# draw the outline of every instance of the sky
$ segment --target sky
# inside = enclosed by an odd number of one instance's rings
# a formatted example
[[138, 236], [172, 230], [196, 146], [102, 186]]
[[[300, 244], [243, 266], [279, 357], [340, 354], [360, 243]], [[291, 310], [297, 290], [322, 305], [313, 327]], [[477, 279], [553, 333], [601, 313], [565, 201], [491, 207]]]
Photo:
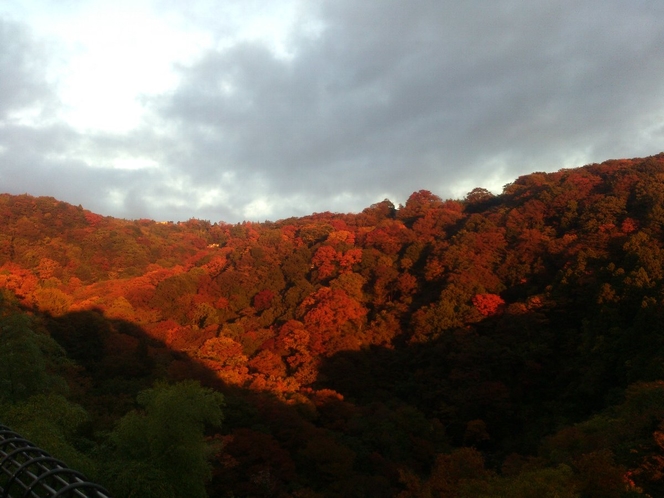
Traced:
[[443, 198], [460, 198], [477, 186], [496, 192], [518, 177], [536, 171], [555, 171], [616, 158], [643, 157], [664, 151], [664, 1], [649, 0], [186, 0], [0, 0], [0, 192], [53, 197], [110, 217], [180, 221], [195, 218], [216, 222], [271, 221], [318, 212], [357, 212], [387, 197], [396, 205], [405, 203], [410, 194], [424, 188]]

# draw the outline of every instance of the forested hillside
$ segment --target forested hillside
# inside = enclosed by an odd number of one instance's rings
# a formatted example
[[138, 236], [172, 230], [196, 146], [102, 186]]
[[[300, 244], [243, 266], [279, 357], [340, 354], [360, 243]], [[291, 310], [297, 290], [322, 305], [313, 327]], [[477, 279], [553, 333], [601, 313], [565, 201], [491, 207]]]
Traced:
[[664, 496], [664, 154], [643, 159], [619, 160], [551, 173], [535, 173], [518, 178], [497, 196], [477, 188], [461, 200], [443, 200], [427, 190], [414, 193], [402, 207], [385, 200], [357, 214], [320, 213], [276, 222], [231, 224], [194, 220], [182, 223], [116, 220], [49, 198], [0, 194], [0, 420], [111, 490], [116, 496], [201, 497], [564, 497]]

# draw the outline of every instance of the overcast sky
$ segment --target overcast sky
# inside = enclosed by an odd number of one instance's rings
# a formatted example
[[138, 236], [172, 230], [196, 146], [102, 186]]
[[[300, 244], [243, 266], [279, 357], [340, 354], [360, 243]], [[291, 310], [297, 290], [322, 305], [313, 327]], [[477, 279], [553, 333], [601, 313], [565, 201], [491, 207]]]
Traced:
[[47, 195], [110, 216], [174, 221], [195, 218], [229, 222], [274, 220], [324, 211], [356, 212], [385, 198], [402, 204], [414, 190], [427, 189], [444, 198], [460, 198], [477, 186], [500, 192], [504, 184], [532, 171], [551, 171], [614, 158], [648, 156], [664, 150], [664, 2], [657, 0], [121, 0], [0, 0], [0, 193]]

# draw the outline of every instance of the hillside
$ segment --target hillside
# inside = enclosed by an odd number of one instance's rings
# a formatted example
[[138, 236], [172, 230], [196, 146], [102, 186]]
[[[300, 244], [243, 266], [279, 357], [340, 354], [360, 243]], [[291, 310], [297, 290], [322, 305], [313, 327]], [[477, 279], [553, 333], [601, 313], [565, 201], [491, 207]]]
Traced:
[[[119, 497], [138, 491], [147, 496], [221, 496], [325, 497], [330, 496], [440, 497], [525, 496], [601, 497], [664, 494], [664, 154], [642, 159], [618, 160], [550, 173], [535, 173], [518, 178], [497, 196], [477, 188], [461, 200], [443, 200], [427, 190], [413, 193], [403, 207], [386, 200], [355, 214], [321, 213], [274, 222], [231, 224], [194, 220], [182, 223], [116, 220], [49, 198], [0, 195], [0, 378], [0, 419], [100, 481]], [[155, 459], [155, 441], [187, 447], [170, 460]], [[46, 416], [48, 403], [58, 403], [59, 410]], [[178, 414], [171, 426], [159, 416]]]

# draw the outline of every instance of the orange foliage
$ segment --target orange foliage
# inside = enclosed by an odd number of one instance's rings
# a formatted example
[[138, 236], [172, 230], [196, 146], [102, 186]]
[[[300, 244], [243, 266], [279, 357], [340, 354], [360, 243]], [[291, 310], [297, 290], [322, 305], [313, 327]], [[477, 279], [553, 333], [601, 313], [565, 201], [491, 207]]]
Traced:
[[340, 289], [331, 289], [327, 287], [323, 287], [302, 301], [301, 307], [304, 312], [304, 325], [311, 330], [310, 347], [314, 354], [330, 355], [342, 349], [358, 349], [360, 345], [360, 339], [344, 326], [363, 317], [368, 312], [361, 304], [349, 297], [347, 293]]
[[248, 359], [243, 353], [241, 344], [228, 337], [221, 336], [213, 338], [207, 340], [200, 349], [197, 350], [196, 355], [203, 363], [207, 368], [217, 373], [218, 377], [227, 382], [233, 384], [241, 384], [248, 379], [248, 370], [247, 365]]

